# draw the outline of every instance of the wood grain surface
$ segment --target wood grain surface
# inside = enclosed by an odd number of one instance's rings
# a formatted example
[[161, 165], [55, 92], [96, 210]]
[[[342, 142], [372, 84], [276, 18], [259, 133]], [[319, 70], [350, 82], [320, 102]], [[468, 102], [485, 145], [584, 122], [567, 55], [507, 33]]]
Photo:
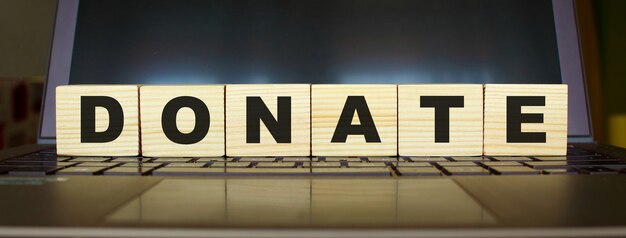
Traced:
[[[145, 156], [167, 156], [190, 157], [215, 156], [221, 156], [225, 155], [224, 122], [224, 85], [183, 85], [178, 86], [174, 85], [170, 86], [160, 85], [162, 86], [140, 86], [141, 143], [142, 147], [142, 154]], [[181, 96], [191, 96], [199, 99], [208, 107], [210, 118], [209, 131], [201, 141], [193, 144], [180, 144], [173, 142], [167, 138], [162, 129], [162, 115], [165, 105], [171, 100]], [[176, 118], [176, 124], [179, 131], [183, 133], [189, 133], [194, 129], [196, 118], [194, 111], [188, 108], [181, 108], [178, 112]]]
[[[469, 156], [482, 155], [483, 131], [483, 84], [464, 85], [460, 84], [444, 85], [428, 84], [430, 85], [398, 85], [399, 154], [409, 156]], [[420, 96], [464, 96], [464, 107], [449, 108], [449, 143], [435, 142], [435, 109], [431, 107], [420, 107]]]
[[[485, 84], [484, 134], [484, 155], [565, 155], [567, 143], [568, 103], [567, 85], [551, 84], [553, 85], [543, 84], [539, 85], [525, 84]], [[506, 123], [507, 103], [507, 96], [545, 96], [545, 106], [526, 106], [522, 107], [522, 113], [542, 113], [544, 118], [544, 123], [522, 123], [522, 132], [546, 132], [546, 143], [507, 143]]]
[[[135, 156], [140, 154], [139, 137], [139, 132], [138, 85], [64, 85], [56, 88], [56, 125], [57, 147], [57, 154], [62, 155], [87, 156]], [[124, 116], [124, 127], [119, 137], [113, 141], [104, 143], [81, 143], [81, 133], [80, 129], [81, 121], [80, 108], [81, 96], [108, 96], [117, 100], [120, 104], [123, 110]], [[104, 108], [96, 107], [96, 131], [104, 131], [108, 126], [109, 114]]]

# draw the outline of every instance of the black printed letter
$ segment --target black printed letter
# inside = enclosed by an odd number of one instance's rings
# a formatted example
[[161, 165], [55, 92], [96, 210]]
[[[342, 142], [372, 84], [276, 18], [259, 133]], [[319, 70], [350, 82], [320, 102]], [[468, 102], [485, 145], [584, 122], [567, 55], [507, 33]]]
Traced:
[[[164, 107], [161, 118], [162, 129], [167, 138], [173, 142], [180, 144], [193, 144], [202, 140], [208, 132], [210, 124], [210, 115], [207, 106], [198, 98], [187, 96], [182, 96], [170, 100]], [[195, 122], [194, 129], [188, 133], [183, 133], [178, 130], [176, 120], [178, 111], [183, 107], [187, 107], [193, 110], [195, 117]]]
[[433, 107], [435, 112], [435, 118], [434, 116], [435, 124], [435, 143], [449, 143], [449, 112], [451, 107], [464, 107], [464, 96], [420, 96], [420, 104], [422, 108], [427, 107]]
[[277, 143], [291, 143], [291, 97], [278, 97], [277, 100], [277, 121], [273, 116], [265, 104], [260, 97], [246, 97], [246, 143], [260, 143], [260, 121], [264, 121], [263, 122]]
[[[124, 116], [122, 108], [119, 102], [114, 98], [106, 96], [81, 96], [81, 143], [101, 143], [110, 142], [118, 138], [123, 129], [124, 123]], [[95, 132], [96, 118], [96, 107], [102, 107], [106, 109], [109, 115], [109, 123], [108, 127], [105, 131], [99, 132]]]
[[[364, 135], [366, 142], [371, 143], [380, 143], [381, 141], [372, 117], [364, 96], [348, 96], [331, 141], [333, 143], [345, 143], [348, 135]], [[355, 111], [358, 115], [359, 120], [361, 124], [359, 125], [353, 125], [351, 124]]]
[[521, 113], [521, 106], [545, 106], [545, 96], [507, 96], [507, 117], [506, 115], [507, 123], [507, 143], [546, 143], [546, 132], [521, 132], [521, 123], [543, 123], [543, 114], [525, 114]]

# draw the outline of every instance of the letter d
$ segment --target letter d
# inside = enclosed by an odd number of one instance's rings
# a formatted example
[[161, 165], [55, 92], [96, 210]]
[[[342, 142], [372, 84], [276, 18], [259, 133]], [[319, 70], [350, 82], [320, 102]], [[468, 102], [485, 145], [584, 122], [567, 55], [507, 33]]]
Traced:
[[[114, 98], [106, 96], [81, 96], [81, 143], [104, 143], [113, 141], [119, 137], [123, 129], [124, 123], [124, 116], [122, 108], [119, 102]], [[95, 128], [96, 124], [96, 107], [104, 107], [108, 112], [109, 120], [109, 124], [106, 130], [101, 132], [96, 132]]]

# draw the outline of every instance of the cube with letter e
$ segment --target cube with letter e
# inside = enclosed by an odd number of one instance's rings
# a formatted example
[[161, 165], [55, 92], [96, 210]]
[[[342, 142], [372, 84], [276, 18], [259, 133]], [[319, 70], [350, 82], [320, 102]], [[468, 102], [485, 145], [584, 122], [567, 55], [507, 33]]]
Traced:
[[61, 155], [90, 156], [135, 156], [140, 154], [139, 139], [139, 98], [137, 85], [69, 85], [56, 87], [56, 125], [57, 153]]
[[484, 126], [484, 155], [565, 155], [567, 146], [568, 98], [567, 85], [556, 84], [552, 85], [544, 84], [540, 85], [526, 84], [485, 84]]

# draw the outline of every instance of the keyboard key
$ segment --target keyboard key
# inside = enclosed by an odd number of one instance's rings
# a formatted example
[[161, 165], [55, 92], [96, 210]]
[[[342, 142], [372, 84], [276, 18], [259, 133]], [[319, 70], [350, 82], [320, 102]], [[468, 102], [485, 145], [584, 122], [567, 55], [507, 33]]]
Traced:
[[450, 157], [455, 161], [477, 161], [479, 162], [484, 161], [488, 161], [490, 160], [481, 156], [453, 156], [455, 157]]
[[482, 164], [492, 167], [505, 166], [522, 166], [524, 165], [519, 162], [513, 161], [484, 161], [486, 162], [482, 162]]
[[525, 166], [506, 166], [502, 167], [494, 167], [493, 169], [497, 172], [502, 175], [517, 175], [536, 174], [540, 174], [541, 172], [540, 170], [536, 170]]
[[53, 166], [49, 167], [18, 167], [8, 168], [7, 173], [8, 171], [8, 175], [15, 176], [44, 176], [47, 174], [63, 168], [64, 167], [56, 166]]
[[210, 163], [209, 162], [208, 167], [217, 167], [222, 168], [226, 166], [226, 162], [220, 161], [215, 161]]
[[120, 166], [123, 167], [157, 167], [163, 164], [161, 163], [126, 163]]
[[311, 160], [311, 158], [307, 157], [283, 157], [282, 160], [284, 162], [310, 162]]
[[[226, 167], [237, 167], [241, 168], [250, 167], [251, 162], [226, 162]], [[215, 166], [210, 166], [213, 167]]]
[[232, 168], [228, 167], [226, 170], [226, 175], [229, 176], [306, 176], [310, 175], [310, 168]]
[[224, 168], [184, 168], [178, 167], [174, 168], [170, 167], [165, 167], [154, 170], [152, 173], [153, 176], [224, 176], [225, 172]]
[[116, 176], [139, 176], [144, 175], [148, 173], [155, 168], [153, 167], [117, 167], [104, 171], [103, 175]]
[[50, 155], [37, 155], [32, 154], [24, 156], [11, 158], [5, 161], [13, 161], [26, 162], [24, 161], [33, 162], [57, 162], [58, 160], [56, 156]]
[[528, 157], [514, 156], [499, 156], [495, 157], [491, 157], [494, 159], [498, 161], [532, 161], [532, 159]]
[[437, 164], [444, 167], [451, 166], [477, 166], [477, 164], [473, 162], [437, 162]]
[[166, 167], [188, 167], [186, 168], [195, 167], [203, 167], [207, 164], [205, 163], [201, 163], [201, 162], [199, 163], [171, 163], [165, 166]]
[[255, 167], [260, 168], [291, 168], [296, 166], [296, 163], [294, 162], [258, 162]]
[[72, 166], [78, 163], [74, 162], [57, 162], [57, 166], [62, 167], [67, 167]]
[[23, 161], [10, 160], [6, 161], [0, 161], [0, 165], [4, 166], [13, 167], [48, 167], [55, 166], [57, 165], [57, 161]]
[[165, 157], [161, 158], [157, 158], [152, 161], [152, 162], [157, 163], [185, 163], [191, 161], [191, 158], [183, 158], [175, 157], [177, 158], [168, 157]]
[[398, 158], [396, 157], [367, 157], [367, 161], [372, 162], [397, 162], [398, 160]]
[[312, 162], [311, 165], [312, 167], [317, 168], [330, 168], [337, 167], [337, 168], [342, 166], [341, 162]]
[[69, 167], [56, 172], [57, 175], [92, 175], [96, 173], [98, 173], [106, 169], [106, 167]]
[[271, 162], [276, 161], [277, 158], [275, 157], [242, 157], [237, 161], [242, 162]]
[[330, 168], [326, 168], [312, 167], [312, 175], [321, 176], [391, 176], [391, 171], [387, 168]]
[[129, 157], [125, 158], [119, 157], [114, 159], [110, 162], [123, 163], [138, 163], [147, 161], [149, 159], [145, 159], [140, 157]]
[[348, 162], [348, 167], [387, 167], [387, 164], [384, 162]]
[[111, 167], [116, 166], [120, 163], [106, 162], [84, 162], [77, 165], [75, 166], [82, 167]]
[[567, 167], [568, 164], [567, 161], [533, 161], [531, 162], [524, 162], [528, 165], [534, 168], [539, 169], [559, 168]]
[[452, 175], [489, 175], [490, 173], [489, 171], [481, 167], [477, 166], [453, 166], [451, 167], [444, 167], [445, 170]]
[[450, 161], [443, 157], [406, 157], [404, 158], [410, 160], [408, 161], [419, 162], [445, 162]]
[[58, 156], [57, 159], [57, 161], [61, 162], [65, 162], [71, 159], [71, 157], [63, 156]]
[[585, 174], [595, 175], [600, 174], [616, 174], [619, 172], [616, 170], [607, 168], [600, 166], [594, 166], [590, 167], [578, 168], [579, 172]]
[[534, 156], [534, 158], [543, 161], [566, 161], [567, 159], [567, 157], [563, 156]]
[[363, 160], [359, 157], [325, 157], [325, 161], [328, 162], [338, 162], [342, 161], [359, 162]]
[[544, 172], [551, 175], [571, 174], [577, 174], [578, 172], [578, 170], [572, 167], [568, 168], [564, 168], [550, 169], [543, 169]]
[[430, 163], [426, 162], [408, 162], [404, 161], [406, 162], [399, 162], [397, 163], [397, 167], [432, 167], [432, 165]]
[[441, 176], [442, 172], [436, 168], [434, 167], [399, 167], [401, 168], [397, 168], [398, 172], [401, 176]]
[[534, 161], [530, 162], [524, 162], [534, 168], [540, 169], [555, 168], [560, 168], [569, 166], [577, 167], [600, 166], [617, 166], [621, 165], [611, 161]]
[[72, 159], [71, 162], [104, 162], [110, 159], [111, 158], [105, 157], [76, 157]]
[[215, 161], [224, 161], [226, 160], [222, 157], [204, 157], [196, 159], [196, 162], [201, 162], [205, 163]]

